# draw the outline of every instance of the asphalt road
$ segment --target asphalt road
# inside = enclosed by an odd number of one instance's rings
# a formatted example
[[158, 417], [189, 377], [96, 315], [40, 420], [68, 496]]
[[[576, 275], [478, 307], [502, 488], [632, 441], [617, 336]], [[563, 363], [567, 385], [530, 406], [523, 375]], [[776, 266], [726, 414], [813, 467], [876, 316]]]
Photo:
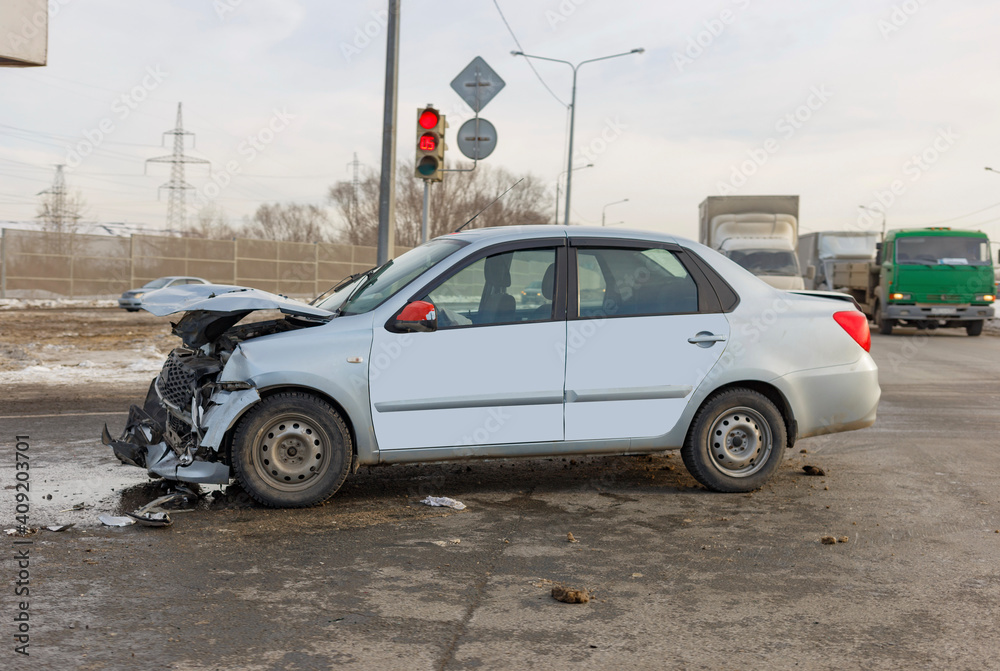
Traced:
[[[38, 532], [30, 549], [30, 658], [14, 654], [14, 539], [5, 537], [0, 667], [20, 669], [523, 669], [1000, 669], [996, 612], [1000, 597], [1000, 460], [996, 459], [1000, 339], [942, 331], [926, 335], [874, 336], [873, 353], [880, 366], [883, 398], [878, 422], [872, 429], [800, 441], [773, 482], [754, 494], [728, 495], [707, 492], [685, 473], [679, 455], [394, 467], [361, 471], [327, 506], [312, 510], [267, 511], [230, 496], [175, 516], [170, 529], [100, 527], [97, 513], [138, 507], [159, 491], [137, 470], [119, 466], [97, 439], [104, 421], [119, 429], [125, 414], [97, 388], [62, 405], [50, 395], [38, 403], [0, 404], [0, 507], [4, 527], [13, 526], [14, 436], [30, 435], [32, 525], [77, 522], [65, 533]], [[585, 604], [560, 604], [549, 595], [554, 584], [593, 590], [594, 600]], [[452, 496], [469, 506], [462, 512], [419, 505], [426, 494]], [[806, 463], [826, 469], [825, 478], [802, 474]], [[848, 536], [848, 542], [825, 546], [823, 535]], [[90, 506], [83, 511], [65, 511], [77, 502]]]

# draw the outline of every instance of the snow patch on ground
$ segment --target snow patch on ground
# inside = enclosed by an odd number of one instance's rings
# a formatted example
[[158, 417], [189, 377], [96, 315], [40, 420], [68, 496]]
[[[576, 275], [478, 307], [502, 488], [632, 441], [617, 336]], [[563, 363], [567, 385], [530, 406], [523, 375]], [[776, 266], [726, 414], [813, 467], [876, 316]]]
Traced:
[[0, 311], [7, 310], [32, 309], [62, 309], [85, 308], [109, 308], [118, 307], [117, 299], [35, 299], [13, 298], [2, 298], [0, 302]]
[[16, 370], [0, 371], [0, 385], [27, 384], [38, 384], [58, 386], [65, 386], [107, 381], [122, 382], [144, 382], [149, 380], [159, 372], [163, 365], [166, 356], [151, 346], [141, 349], [122, 350], [114, 361], [96, 362], [86, 359], [71, 364], [43, 365], [35, 363]]

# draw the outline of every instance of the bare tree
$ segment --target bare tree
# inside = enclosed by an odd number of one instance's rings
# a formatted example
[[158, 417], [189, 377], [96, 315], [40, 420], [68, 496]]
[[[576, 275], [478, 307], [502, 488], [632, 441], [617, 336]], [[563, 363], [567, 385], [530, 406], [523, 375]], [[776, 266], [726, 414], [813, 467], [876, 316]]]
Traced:
[[323, 242], [331, 239], [331, 224], [327, 212], [319, 206], [290, 203], [286, 203], [262, 204], [255, 213], [252, 219], [246, 219], [241, 234], [249, 237], [259, 239], [298, 242]]
[[[490, 203], [497, 196], [520, 178], [506, 169], [481, 164], [471, 172], [447, 172], [444, 181], [432, 185], [428, 234], [433, 237], [453, 231]], [[369, 169], [360, 181], [356, 195], [351, 181], [340, 181], [329, 189], [328, 197], [335, 207], [341, 221], [341, 238], [348, 244], [375, 246], [377, 239], [379, 174]], [[547, 208], [549, 197], [544, 186], [532, 175], [526, 174], [522, 182], [470, 224], [470, 228], [493, 226], [544, 224], [549, 223]], [[411, 247], [420, 244], [423, 195], [423, 182], [413, 177], [412, 162], [398, 167], [396, 213], [396, 245]], [[469, 168], [472, 164], [449, 167]]]
[[196, 222], [186, 224], [180, 233], [182, 237], [217, 239], [228, 239], [234, 237], [238, 234], [238, 228], [233, 226], [223, 209], [216, 204], [210, 203], [198, 210]]

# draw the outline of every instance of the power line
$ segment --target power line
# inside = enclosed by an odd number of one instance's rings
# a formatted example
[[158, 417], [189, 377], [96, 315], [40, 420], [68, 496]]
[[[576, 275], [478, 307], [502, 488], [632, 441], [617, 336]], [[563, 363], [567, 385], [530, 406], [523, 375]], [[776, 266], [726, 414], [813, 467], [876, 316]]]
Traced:
[[994, 204], [973, 212], [947, 219], [923, 225], [927, 227], [954, 221], [978, 214], [994, 208], [1000, 206], [1000, 202]]
[[[569, 106], [556, 95], [541, 76], [530, 59], [524, 59], [546, 90], [562, 105], [568, 108]], [[498, 3], [498, 0], [493, 0], [493, 3], [519, 51], [524, 51], [524, 50], [503, 13]]]

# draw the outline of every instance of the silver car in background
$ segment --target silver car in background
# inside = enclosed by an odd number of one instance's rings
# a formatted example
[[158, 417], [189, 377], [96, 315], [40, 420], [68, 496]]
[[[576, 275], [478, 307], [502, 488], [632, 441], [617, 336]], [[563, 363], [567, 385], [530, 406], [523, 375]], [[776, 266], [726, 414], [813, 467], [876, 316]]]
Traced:
[[[191, 482], [228, 483], [234, 477], [259, 503], [280, 507], [312, 506], [329, 498], [359, 465], [487, 458], [646, 453], [679, 448], [689, 472], [708, 489], [724, 492], [750, 492], [769, 480], [797, 439], [872, 426], [880, 395], [867, 321], [849, 297], [776, 290], [708, 247], [670, 235], [580, 227], [539, 226], [473, 230], [437, 238], [368, 273], [346, 279], [337, 289], [308, 305], [253, 289], [211, 285], [164, 289], [142, 307], [157, 315], [186, 312], [173, 329], [184, 343], [172, 352], [141, 407], [133, 406], [123, 435], [114, 440], [105, 427], [104, 440], [120, 459], [162, 477]], [[237, 325], [252, 311], [282, 310], [284, 318]], [[540, 301], [517, 300], [537, 285]]]
[[198, 277], [180, 276], [168, 276], [152, 280], [138, 289], [133, 289], [123, 292], [117, 301], [119, 307], [131, 312], [136, 312], [142, 308], [144, 297], [154, 291], [180, 285], [197, 284], [208, 284], [207, 280]]

